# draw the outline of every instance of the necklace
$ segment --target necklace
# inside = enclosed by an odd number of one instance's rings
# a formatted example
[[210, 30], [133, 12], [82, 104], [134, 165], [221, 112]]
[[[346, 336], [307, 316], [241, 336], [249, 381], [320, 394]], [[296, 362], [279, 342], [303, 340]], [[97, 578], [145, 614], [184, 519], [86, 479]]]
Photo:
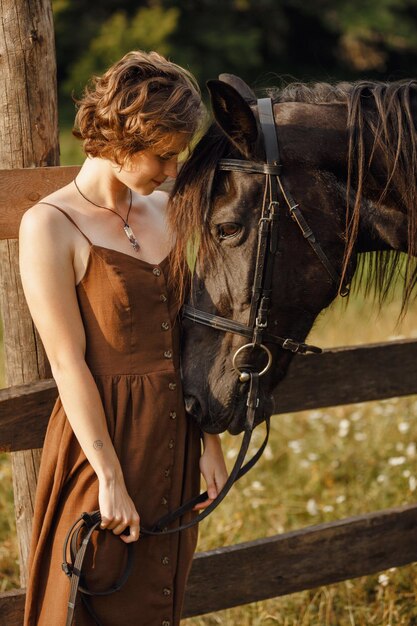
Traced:
[[140, 247], [137, 239], [130, 226], [128, 222], [129, 215], [132, 207], [132, 192], [129, 188], [130, 196], [130, 201], [127, 213], [124, 219], [117, 211], [113, 209], [99, 204], [91, 200], [87, 197], [84, 194], [80, 189], [75, 178], [74, 183], [77, 190], [82, 197], [88, 202], [100, 208], [108, 210], [112, 212], [120, 218], [124, 224], [123, 228], [126, 235], [135, 252], [139, 252]]

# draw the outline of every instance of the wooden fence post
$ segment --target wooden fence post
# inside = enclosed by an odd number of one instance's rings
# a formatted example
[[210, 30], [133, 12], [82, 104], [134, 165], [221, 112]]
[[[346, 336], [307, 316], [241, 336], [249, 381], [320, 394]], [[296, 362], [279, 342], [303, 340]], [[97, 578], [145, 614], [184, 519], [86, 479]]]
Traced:
[[[4, 169], [24, 168], [59, 164], [59, 155], [55, 51], [51, 0], [0, 0], [0, 167]], [[3, 314], [6, 380], [6, 385], [15, 385], [51, 376], [43, 349], [34, 329], [23, 296], [18, 267], [18, 246], [16, 240], [0, 241], [0, 309]], [[26, 586], [26, 569], [32, 523], [34, 494], [38, 471], [41, 451], [37, 449], [12, 454], [15, 507], [20, 559], [21, 585]], [[36, 193], [29, 189], [24, 191], [32, 204], [40, 199]], [[13, 213], [13, 198], [9, 211]]]

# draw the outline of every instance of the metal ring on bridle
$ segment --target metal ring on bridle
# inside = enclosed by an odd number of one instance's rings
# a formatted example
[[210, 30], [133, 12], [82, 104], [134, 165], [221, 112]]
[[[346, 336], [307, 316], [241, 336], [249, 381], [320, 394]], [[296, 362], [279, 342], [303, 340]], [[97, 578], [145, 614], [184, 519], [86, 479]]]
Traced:
[[236, 358], [244, 349], [257, 347], [262, 349], [267, 353], [268, 361], [266, 365], [258, 374], [259, 377], [265, 374], [270, 368], [272, 364], [272, 355], [269, 349], [263, 344], [247, 343], [239, 348], [235, 353], [232, 360], [232, 364], [237, 373], [241, 376], [246, 373], [241, 371], [236, 364]]

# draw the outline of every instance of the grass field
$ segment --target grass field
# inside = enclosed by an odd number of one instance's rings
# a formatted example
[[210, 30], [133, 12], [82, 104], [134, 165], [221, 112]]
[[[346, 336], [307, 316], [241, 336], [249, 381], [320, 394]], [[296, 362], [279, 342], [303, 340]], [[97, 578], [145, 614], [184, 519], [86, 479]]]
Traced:
[[[204, 550], [258, 538], [352, 515], [414, 502], [417, 496], [417, 397], [411, 397], [275, 416], [269, 445], [257, 467], [237, 485], [215, 513], [201, 525], [198, 549]], [[184, 621], [184, 626], [274, 626], [417, 626], [417, 564], [380, 573], [375, 575]], [[377, 342], [402, 337], [417, 337], [417, 308], [414, 302], [400, 327], [396, 323], [399, 311], [399, 297], [384, 306], [380, 313], [360, 294], [352, 298], [347, 308], [341, 300], [320, 316], [309, 338], [310, 342], [325, 347]], [[0, 590], [4, 591], [19, 586], [10, 460], [8, 454], [0, 454]], [[80, 163], [82, 156], [67, 130], [62, 136], [62, 163]], [[237, 453], [239, 440], [225, 434], [223, 442], [228, 464], [232, 464]], [[263, 433], [255, 432], [253, 446], [257, 445]], [[4, 377], [0, 358], [0, 386]]]

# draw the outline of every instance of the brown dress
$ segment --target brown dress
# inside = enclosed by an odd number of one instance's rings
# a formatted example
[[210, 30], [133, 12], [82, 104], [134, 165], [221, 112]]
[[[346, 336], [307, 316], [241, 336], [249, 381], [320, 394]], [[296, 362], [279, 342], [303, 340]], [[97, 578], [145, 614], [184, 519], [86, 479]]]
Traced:
[[[184, 409], [179, 367], [179, 328], [176, 303], [167, 288], [168, 257], [157, 266], [118, 251], [94, 245], [89, 242], [91, 247], [87, 271], [76, 289], [87, 340], [86, 359], [100, 393], [111, 438], [122, 467], [127, 489], [137, 508], [143, 526], [149, 527], [162, 516], [199, 492], [200, 433], [196, 425], [187, 418]], [[44, 444], [35, 504], [24, 626], [65, 626], [70, 582], [61, 569], [63, 541], [67, 530], [83, 511], [92, 511], [98, 508], [98, 480], [75, 437], [58, 398], [50, 419]], [[179, 533], [155, 537], [142, 537], [134, 544], [134, 566], [129, 578], [121, 590], [110, 595], [91, 598], [91, 604], [104, 626], [173, 626], [179, 624], [185, 586], [197, 540], [197, 527]], [[93, 533], [93, 545], [85, 560], [86, 582], [90, 589], [105, 589], [115, 582], [123, 569], [126, 547], [119, 537], [107, 530]], [[74, 626], [93, 626], [94, 622], [78, 598]], [[190, 520], [191, 512], [181, 520]]]

